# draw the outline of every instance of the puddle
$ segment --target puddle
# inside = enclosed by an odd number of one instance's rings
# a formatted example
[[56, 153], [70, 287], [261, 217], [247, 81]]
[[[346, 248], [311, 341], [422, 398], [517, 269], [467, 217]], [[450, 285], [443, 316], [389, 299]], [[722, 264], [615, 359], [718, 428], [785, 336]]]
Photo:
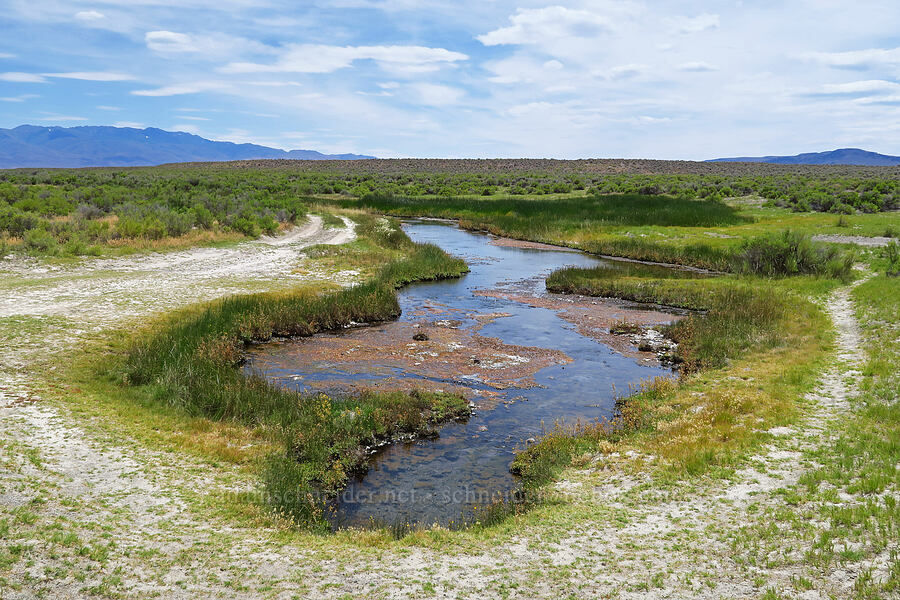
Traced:
[[374, 457], [368, 473], [351, 482], [335, 508], [334, 526], [364, 526], [373, 522], [447, 523], [470, 514], [473, 508], [510, 495], [517, 489], [517, 479], [507, 471], [515, 451], [558, 421], [588, 421], [613, 416], [615, 397], [645, 379], [672, 373], [658, 364], [653, 353], [639, 352], [628, 337], [609, 335], [609, 326], [624, 319], [646, 325], [669, 323], [679, 314], [632, 303], [546, 293], [543, 280], [550, 272], [565, 266], [615, 265], [626, 270], [630, 266], [555, 247], [542, 248], [500, 243], [491, 236], [463, 231], [451, 224], [431, 221], [409, 221], [403, 227], [414, 241], [435, 243], [448, 252], [466, 259], [472, 271], [461, 279], [410, 285], [398, 292], [402, 315], [398, 321], [251, 347], [245, 367], [285, 387], [306, 392], [352, 393], [364, 389], [433, 389], [463, 394], [477, 405], [470, 421], [442, 426], [438, 438], [388, 446]]

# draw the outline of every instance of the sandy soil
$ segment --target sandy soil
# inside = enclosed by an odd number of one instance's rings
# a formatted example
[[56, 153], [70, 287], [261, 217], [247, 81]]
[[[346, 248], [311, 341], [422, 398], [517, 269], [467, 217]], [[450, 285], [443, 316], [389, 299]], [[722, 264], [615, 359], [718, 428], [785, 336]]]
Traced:
[[[860, 337], [847, 288], [831, 295], [826, 308], [836, 324], [841, 362], [821, 379], [809, 418], [795, 427], [770, 431], [777, 441], [732, 479], [690, 489], [643, 488], [643, 481], [616, 469], [617, 455], [597, 455], [588, 468], [555, 486], [579, 510], [594, 517], [573, 528], [547, 520], [489, 547], [472, 541], [445, 551], [423, 547], [374, 548], [343, 543], [286, 542], [271, 528], [241, 528], [211, 511], [225, 490], [246, 489], [253, 483], [227, 467], [206, 465], [183, 454], [157, 452], [68, 418], [62, 410], [37, 401], [0, 408], [0, 507], [15, 529], [44, 532], [19, 543], [22, 558], [0, 571], [0, 594], [3, 598], [121, 596], [127, 597], [314, 598], [378, 597], [499, 598], [513, 597], [722, 598], [760, 597], [760, 585], [786, 585], [795, 574], [789, 567], [736, 565], [729, 549], [727, 532], [753, 520], [780, 487], [793, 483], [810, 465], [804, 458], [804, 450], [829, 443], [827, 423], [842, 416], [856, 390], [856, 375], [862, 360]], [[40, 315], [80, 318], [91, 311], [90, 297], [102, 307], [105, 292], [67, 289], [69, 296], [43, 305], [21, 295], [2, 303], [7, 315], [23, 315], [28, 305]], [[854, 578], [850, 571], [823, 574], [823, 584], [804, 593], [803, 599], [846, 597]], [[158, 257], [160, 267], [141, 277], [146, 287], [170, 287], [171, 258]], [[279, 264], [263, 266], [249, 258], [249, 273], [290, 273]], [[41, 343], [32, 341], [4, 354], [4, 362], [28, 354]], [[216, 280], [188, 297], [211, 297], [224, 288]], [[165, 306], [176, 294], [170, 289], [145, 291]], [[101, 328], [114, 321], [107, 313], [87, 322]], [[120, 259], [140, 274], [140, 259]], [[126, 319], [141, 312], [136, 308], [119, 318]], [[255, 244], [256, 251], [267, 254], [271, 249]], [[280, 257], [276, 260], [297, 260], [294, 254]], [[70, 532], [78, 541], [66, 544]], [[609, 474], [598, 482], [597, 471]]]

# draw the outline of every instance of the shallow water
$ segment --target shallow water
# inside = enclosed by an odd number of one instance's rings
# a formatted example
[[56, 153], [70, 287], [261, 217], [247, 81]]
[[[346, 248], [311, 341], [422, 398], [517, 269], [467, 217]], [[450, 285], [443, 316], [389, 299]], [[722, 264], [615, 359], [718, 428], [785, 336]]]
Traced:
[[[514, 451], [557, 421], [588, 421], [613, 415], [615, 397], [645, 379], [672, 373], [645, 358], [620, 353], [594, 338], [581, 335], [558, 311], [513, 300], [473, 294], [478, 290], [515, 289], [520, 294], [544, 295], [544, 277], [562, 266], [590, 267], [610, 262], [578, 252], [496, 246], [488, 235], [463, 231], [453, 225], [436, 222], [414, 221], [403, 224], [406, 232], [414, 241], [431, 242], [467, 261], [472, 271], [460, 279], [410, 285], [398, 292], [403, 313], [399, 323], [373, 326], [364, 334], [371, 337], [396, 327], [430, 326], [453, 319], [453, 327], [476, 329], [480, 338], [497, 338], [507, 345], [535, 347], [564, 353], [571, 361], [551, 360], [530, 376], [507, 382], [514, 387], [506, 389], [490, 378], [490, 365], [476, 365], [465, 372], [426, 372], [428, 354], [415, 363], [376, 364], [372, 361], [309, 360], [312, 345], [346, 341], [341, 337], [359, 335], [359, 330], [260, 345], [251, 349], [245, 369], [259, 373], [280, 385], [303, 391], [353, 389], [370, 385], [382, 388], [438, 384], [470, 391], [478, 409], [468, 422], [443, 425], [437, 439], [390, 445], [373, 457], [370, 471], [350, 484], [336, 506], [335, 526], [364, 525], [373, 522], [447, 523], [470, 515], [473, 508], [510, 495], [517, 487], [516, 478], [508, 472]], [[513, 354], [506, 359], [526, 360]], [[467, 353], [467, 347], [452, 352]]]

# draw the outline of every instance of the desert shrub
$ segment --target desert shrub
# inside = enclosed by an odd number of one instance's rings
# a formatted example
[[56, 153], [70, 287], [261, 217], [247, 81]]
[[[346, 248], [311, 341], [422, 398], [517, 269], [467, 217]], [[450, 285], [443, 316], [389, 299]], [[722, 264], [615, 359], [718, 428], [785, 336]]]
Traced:
[[82, 203], [77, 208], [75, 212], [76, 218], [87, 220], [102, 218], [106, 214], [100, 208], [94, 205]]
[[244, 217], [239, 217], [232, 220], [229, 224], [229, 228], [248, 237], [258, 237], [260, 233], [260, 230], [256, 223], [248, 218]]
[[211, 211], [203, 205], [198, 203], [194, 205], [193, 210], [194, 221], [197, 226], [203, 229], [212, 229], [214, 222], [214, 217]]
[[26, 232], [23, 238], [24, 244], [26, 249], [33, 252], [40, 253], [52, 254], [56, 253], [58, 246], [56, 239], [51, 233], [44, 229], [33, 229]]
[[16, 208], [8, 206], [0, 206], [0, 231], [5, 231], [10, 235], [16, 237], [22, 237], [24, 233], [37, 227], [46, 221], [38, 216], [30, 213], [24, 212]]

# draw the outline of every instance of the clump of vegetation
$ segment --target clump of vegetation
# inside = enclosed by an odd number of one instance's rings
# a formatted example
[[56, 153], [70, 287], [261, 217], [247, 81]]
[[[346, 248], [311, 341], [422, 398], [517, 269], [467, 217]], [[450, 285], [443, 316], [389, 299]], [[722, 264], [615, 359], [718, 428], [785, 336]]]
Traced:
[[720, 368], [751, 350], [764, 351], [782, 342], [784, 338], [779, 326], [789, 313], [789, 301], [783, 294], [752, 285], [727, 284], [708, 288], [702, 301], [705, 313], [690, 315], [667, 328], [665, 334], [678, 344], [677, 355], [680, 359], [683, 374], [708, 369]]
[[851, 252], [844, 251], [832, 245], [814, 243], [809, 236], [796, 232], [786, 230], [779, 234], [765, 236], [746, 241], [735, 255], [733, 267], [733, 271], [771, 277], [803, 274], [820, 275], [846, 280], [850, 278], [855, 257]]
[[621, 320], [610, 327], [609, 331], [613, 334], [620, 335], [641, 333], [643, 331], [643, 327], [639, 324], [630, 322], [626, 320]]
[[900, 245], [896, 241], [892, 241], [882, 249], [881, 254], [886, 263], [885, 271], [888, 276], [897, 277], [900, 273]]
[[263, 477], [270, 505], [303, 526], [319, 530], [327, 526], [324, 513], [328, 498], [342, 488], [348, 477], [366, 463], [365, 448], [400, 434], [422, 434], [436, 423], [468, 414], [468, 401], [454, 395], [426, 393], [365, 394], [359, 397], [335, 398], [320, 396], [310, 398], [273, 386], [260, 377], [245, 377], [235, 368], [240, 362], [243, 345], [277, 336], [304, 336], [361, 322], [386, 320], [400, 315], [394, 288], [414, 279], [458, 276], [467, 270], [464, 261], [448, 256], [433, 245], [414, 244], [399, 229], [391, 228], [380, 241], [407, 255], [399, 264], [389, 264], [370, 282], [329, 294], [303, 292], [256, 294], [226, 298], [196, 310], [180, 312], [136, 341], [128, 354], [123, 375], [130, 384], [150, 387], [156, 400], [189, 414], [261, 428], [283, 450], [267, 462]]
[[458, 218], [475, 223], [484, 223], [484, 229], [497, 228], [516, 238], [537, 239], [549, 225], [563, 229], [588, 223], [624, 226], [654, 225], [679, 227], [711, 227], [742, 224], [749, 221], [733, 208], [720, 202], [675, 197], [632, 194], [611, 194], [569, 198], [525, 198], [503, 197], [486, 199], [461, 197], [429, 198], [404, 197], [370, 194], [361, 198], [361, 204], [369, 209], [406, 216], [433, 216]]

